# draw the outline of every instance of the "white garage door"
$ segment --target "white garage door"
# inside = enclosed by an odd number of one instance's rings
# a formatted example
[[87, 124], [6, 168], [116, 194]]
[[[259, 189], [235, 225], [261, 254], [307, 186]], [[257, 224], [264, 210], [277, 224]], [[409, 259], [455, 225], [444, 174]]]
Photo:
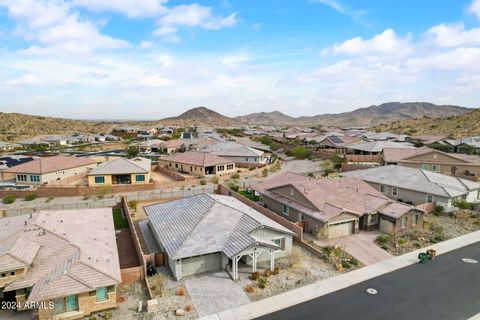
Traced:
[[186, 276], [200, 273], [210, 271], [219, 270], [221, 265], [221, 257], [220, 253], [216, 253], [212, 254], [184, 259], [182, 261], [182, 276]]
[[379, 229], [380, 231], [385, 233], [389, 233], [393, 230], [394, 224], [391, 222], [383, 218], [380, 218]]
[[347, 221], [349, 222], [345, 222], [334, 224], [330, 224], [329, 227], [329, 238], [333, 238], [348, 235], [353, 233], [353, 231], [354, 221]]

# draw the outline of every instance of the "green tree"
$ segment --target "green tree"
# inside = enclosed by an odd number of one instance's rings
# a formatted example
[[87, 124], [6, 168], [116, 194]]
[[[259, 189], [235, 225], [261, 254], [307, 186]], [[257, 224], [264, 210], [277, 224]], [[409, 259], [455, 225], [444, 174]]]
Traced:
[[140, 150], [138, 146], [129, 146], [127, 150], [127, 158], [133, 158], [138, 156], [140, 152]]
[[323, 173], [326, 176], [330, 175], [329, 174], [334, 172], [334, 163], [330, 160], [326, 160], [322, 162], [321, 165]]

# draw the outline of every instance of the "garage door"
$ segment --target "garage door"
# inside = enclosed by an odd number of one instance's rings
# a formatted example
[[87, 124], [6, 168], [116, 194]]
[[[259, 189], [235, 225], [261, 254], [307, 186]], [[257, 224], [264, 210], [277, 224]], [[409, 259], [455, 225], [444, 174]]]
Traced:
[[183, 259], [182, 262], [182, 276], [186, 276], [200, 273], [210, 271], [219, 270], [221, 265], [221, 257], [220, 253], [213, 254]]
[[381, 219], [380, 217], [379, 229], [380, 231], [385, 233], [389, 233], [393, 230], [394, 224], [391, 222], [382, 217]]
[[353, 233], [353, 231], [354, 221], [346, 221], [348, 222], [344, 222], [335, 224], [330, 224], [329, 227], [329, 238], [333, 238], [348, 235]]

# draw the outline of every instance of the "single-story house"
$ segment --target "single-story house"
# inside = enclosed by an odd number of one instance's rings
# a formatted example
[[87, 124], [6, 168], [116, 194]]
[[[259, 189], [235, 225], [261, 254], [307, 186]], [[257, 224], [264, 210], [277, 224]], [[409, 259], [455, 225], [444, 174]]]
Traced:
[[158, 165], [171, 170], [189, 174], [200, 177], [213, 175], [230, 174], [235, 172], [235, 163], [231, 160], [204, 152], [200, 152], [190, 151], [191, 152], [178, 153], [165, 157], [161, 157], [158, 161]]
[[406, 138], [406, 140], [412, 143], [416, 144], [416, 146], [428, 146], [434, 144], [441, 143], [445, 140], [449, 138], [448, 137], [444, 135], [418, 135], [416, 136], [410, 136]]
[[65, 156], [57, 155], [58, 156], [47, 157], [43, 157], [2, 170], [0, 172], [8, 174], [15, 174], [16, 183], [20, 184], [39, 185], [81, 174], [86, 173], [97, 166], [97, 164], [94, 160], [84, 157]]
[[458, 139], [453, 140], [453, 139], [444, 140], [443, 143], [448, 145], [451, 146], [453, 152], [473, 154], [480, 154], [480, 136], [471, 136], [469, 137], [465, 137]]
[[361, 155], [380, 155], [385, 148], [394, 149], [408, 149], [408, 148], [412, 149], [416, 148], [409, 144], [396, 142], [388, 140], [384, 141], [378, 141], [362, 142], [357, 144], [349, 145], [348, 148], [348, 154]]
[[215, 144], [210, 145], [199, 151], [205, 152], [225, 158], [230, 160], [234, 162], [239, 166], [246, 165], [261, 165], [266, 164], [268, 158], [264, 156], [265, 154], [263, 151], [249, 147], [245, 145], [234, 142], [228, 141], [230, 142], [222, 142]]
[[373, 230], [378, 229], [384, 232], [399, 232], [420, 226], [423, 220], [423, 212], [410, 205], [393, 201], [366, 183], [357, 178], [325, 179], [315, 179], [290, 172], [287, 172], [266, 180], [252, 188], [260, 194], [260, 201], [267, 208], [281, 216], [302, 226], [304, 230], [319, 239], [329, 239], [356, 233], [360, 230]]
[[464, 200], [470, 203], [476, 203], [480, 202], [480, 183], [456, 177], [448, 176], [443, 174], [422, 169], [391, 165], [379, 167], [342, 173], [343, 176], [350, 177], [355, 177], [361, 179], [369, 184], [375, 189], [392, 199], [403, 202], [415, 205], [420, 205], [426, 203], [435, 203], [436, 206], [442, 206], [447, 213], [455, 209], [454, 204], [457, 201]]
[[131, 159], [119, 158], [102, 163], [88, 173], [88, 186], [101, 186], [123, 184], [130, 184], [134, 185], [139, 184], [145, 184], [150, 182], [151, 164], [151, 160], [143, 157], [138, 157]]
[[318, 140], [317, 149], [325, 152], [329, 152], [329, 153], [342, 155], [346, 154], [349, 146], [351, 145], [361, 143], [362, 139], [358, 137], [341, 136], [326, 136], [323, 140], [319, 141]]
[[276, 259], [290, 255], [292, 248], [292, 232], [236, 199], [228, 196], [208, 194], [201, 194], [173, 201], [143, 207], [148, 215], [150, 229], [161, 251], [167, 254], [167, 263], [175, 278], [179, 280], [187, 276], [209, 271], [220, 270], [225, 270], [230, 273], [233, 279], [238, 279], [238, 266], [241, 259], [246, 264], [252, 266], [252, 271], [257, 271], [257, 263], [262, 261], [269, 262], [269, 269], [274, 269]]
[[0, 226], [0, 300], [11, 303], [19, 312], [35, 308], [39, 320], [82, 319], [92, 313], [117, 307], [116, 287], [121, 281], [121, 274], [111, 207], [93, 209], [54, 211], [42, 211], [37, 214], [2, 218]]
[[181, 151], [186, 151], [186, 147], [187, 143], [183, 140], [181, 139], [173, 139], [175, 140], [171, 140], [163, 141], [159, 142], [158, 145], [159, 152], [165, 154], [169, 155], [176, 152]]
[[0, 151], [9, 151], [21, 148], [22, 146], [20, 144], [9, 142], [0, 141]]
[[480, 155], [471, 155], [456, 153], [447, 153], [433, 149], [427, 148], [401, 149], [393, 149], [387, 148], [383, 150], [382, 157], [383, 164], [387, 165], [391, 164], [413, 168], [419, 168], [449, 175], [465, 178], [471, 180], [480, 180]]

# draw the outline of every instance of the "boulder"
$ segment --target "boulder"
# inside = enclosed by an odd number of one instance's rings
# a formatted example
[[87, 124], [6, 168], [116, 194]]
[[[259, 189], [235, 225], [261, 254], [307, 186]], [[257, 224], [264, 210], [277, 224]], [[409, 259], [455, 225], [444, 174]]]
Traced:
[[178, 316], [184, 316], [185, 314], [185, 310], [183, 309], [178, 309], [175, 311], [175, 315]]

